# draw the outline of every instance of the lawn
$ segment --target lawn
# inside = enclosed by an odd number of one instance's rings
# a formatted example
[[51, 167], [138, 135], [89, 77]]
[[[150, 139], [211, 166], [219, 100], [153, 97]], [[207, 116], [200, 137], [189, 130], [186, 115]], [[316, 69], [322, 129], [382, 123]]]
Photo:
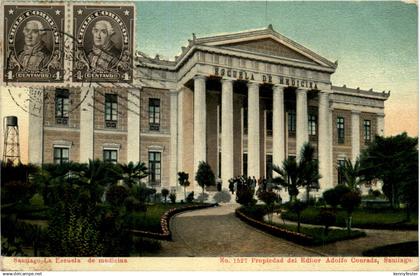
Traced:
[[136, 230], [141, 230], [155, 232], [161, 232], [161, 227], [160, 220], [162, 215], [167, 211], [174, 208], [177, 208], [194, 204], [192, 203], [178, 203], [174, 204], [170, 203], [165, 204], [159, 204], [149, 205], [146, 212], [136, 212], [131, 215], [132, 217], [133, 228]]
[[[327, 235], [324, 234], [324, 227], [306, 227], [300, 226], [300, 233], [307, 235], [313, 238], [312, 245], [321, 245], [334, 242], [339, 241], [357, 238], [366, 236], [366, 233], [361, 231], [356, 230], [352, 230], [349, 235], [347, 230], [343, 229], [329, 229]], [[297, 225], [287, 225], [275, 223], [270, 223], [276, 226], [290, 231], [297, 232]]]
[[[418, 221], [418, 216], [415, 214], [411, 214], [409, 222], [405, 222], [406, 214], [405, 210], [379, 209], [356, 209], [352, 216], [352, 227], [359, 228], [374, 228], [379, 229], [383, 228], [388, 229], [390, 228], [395, 229], [401, 228], [406, 229], [417, 229]], [[321, 209], [314, 207], [309, 207], [302, 212], [301, 219], [301, 223], [315, 224], [319, 225], [320, 224], [318, 216]], [[335, 226], [343, 227], [347, 226], [345, 222], [347, 215], [345, 210], [339, 209], [337, 211], [337, 217]], [[289, 211], [282, 214], [282, 218], [293, 221], [297, 221], [297, 215], [294, 213]]]
[[388, 245], [374, 248], [363, 252], [363, 256], [370, 256], [368, 257], [375, 256], [379, 257], [394, 256], [410, 256], [415, 257], [419, 255], [418, 241], [415, 241], [411, 242], [407, 242], [395, 244]]
[[[365, 232], [355, 230], [351, 230], [350, 235], [346, 229], [329, 229], [329, 230], [326, 236], [324, 232], [324, 227], [306, 227], [300, 226], [300, 233], [310, 237], [311, 241], [308, 241], [308, 245], [321, 245], [338, 241], [352, 239], [366, 236]], [[240, 209], [243, 213], [252, 218], [265, 223], [275, 226], [279, 228], [297, 233], [297, 225], [287, 225], [276, 223], [264, 221], [263, 218], [265, 213], [265, 209], [263, 205], [257, 205], [252, 207], [243, 207]], [[294, 235], [288, 235], [289, 238], [284, 238], [294, 242]]]

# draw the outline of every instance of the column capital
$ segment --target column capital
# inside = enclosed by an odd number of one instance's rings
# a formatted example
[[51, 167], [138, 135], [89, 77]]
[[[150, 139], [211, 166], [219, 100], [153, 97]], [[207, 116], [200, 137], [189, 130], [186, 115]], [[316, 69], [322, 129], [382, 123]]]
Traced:
[[273, 87], [273, 89], [283, 89], [283, 90], [288, 87], [287, 85], [283, 84], [274, 84]]
[[260, 85], [260, 83], [253, 81], [248, 81], [247, 83], [247, 87], [255, 86], [259, 87]]
[[385, 114], [383, 113], [377, 113], [377, 115], [376, 113], [377, 117], [381, 117], [384, 118], [385, 116]]
[[169, 92], [171, 96], [174, 96], [179, 94], [179, 90], [177, 90], [171, 89]]
[[360, 115], [361, 113], [361, 111], [357, 110], [351, 110], [351, 113], [356, 115]]
[[309, 90], [310, 89], [300, 87], [296, 88], [296, 90], [297, 94], [298, 92], [301, 93], [307, 93]]
[[203, 75], [196, 75], [192, 78], [195, 80], [206, 80], [207, 78], [207, 76]]
[[222, 77], [224, 78], [221, 78], [220, 82], [221, 80], [221, 83], [233, 83], [234, 80], [233, 79]]

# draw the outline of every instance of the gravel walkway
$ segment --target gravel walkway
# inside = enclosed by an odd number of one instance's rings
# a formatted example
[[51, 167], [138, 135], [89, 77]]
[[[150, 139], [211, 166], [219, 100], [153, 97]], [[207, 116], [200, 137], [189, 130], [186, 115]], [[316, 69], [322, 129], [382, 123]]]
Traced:
[[305, 247], [265, 233], [241, 221], [235, 216], [234, 211], [240, 206], [236, 204], [228, 204], [226, 205], [182, 213], [171, 219], [170, 228], [173, 235], [173, 242], [162, 241], [162, 249], [157, 256], [172, 257], [199, 257], [242, 256], [361, 256], [364, 250], [383, 245], [401, 242], [419, 240], [417, 231], [366, 230], [367, 237], [320, 246]]

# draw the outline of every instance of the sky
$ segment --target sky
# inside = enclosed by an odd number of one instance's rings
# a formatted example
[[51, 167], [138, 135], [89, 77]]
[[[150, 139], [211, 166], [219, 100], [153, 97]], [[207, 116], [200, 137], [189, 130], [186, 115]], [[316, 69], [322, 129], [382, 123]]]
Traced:
[[[417, 9], [415, 5], [401, 2], [368, 2], [364, 1], [352, 2], [251, 2], [247, 1], [237, 2], [136, 2], [136, 48], [151, 56], [158, 54], [163, 58], [172, 59], [181, 52], [181, 46], [185, 46], [194, 33], [199, 37], [222, 33], [235, 32], [265, 27], [272, 23], [274, 29], [280, 33], [332, 61], [338, 60], [338, 68], [332, 76], [332, 84], [340, 86], [345, 84], [349, 87], [368, 89], [372, 88], [376, 91], [391, 90], [391, 96], [385, 104], [385, 135], [394, 135], [405, 131], [412, 136], [418, 136], [418, 25]], [[23, 159], [27, 159], [27, 150], [24, 146], [28, 139], [26, 113], [16, 107], [11, 101], [7, 90], [2, 88], [0, 98], [0, 118], [15, 113], [20, 119], [22, 153]], [[23, 95], [25, 91], [19, 90]]]
[[393, 135], [405, 131], [414, 136], [418, 136], [418, 91], [417, 12], [416, 5], [399, 2], [364, 2], [274, 2], [270, 1], [250, 2], [137, 2], [137, 48], [153, 57], [157, 54], [164, 58], [172, 59], [181, 52], [181, 46], [185, 46], [194, 33], [199, 37], [215, 34], [233, 32], [265, 27], [272, 23], [275, 30], [332, 61], [338, 60], [338, 68], [332, 76], [332, 84], [340, 86], [345, 84], [349, 87], [368, 89], [372, 88], [376, 91], [391, 90], [391, 96], [385, 105], [385, 135]]

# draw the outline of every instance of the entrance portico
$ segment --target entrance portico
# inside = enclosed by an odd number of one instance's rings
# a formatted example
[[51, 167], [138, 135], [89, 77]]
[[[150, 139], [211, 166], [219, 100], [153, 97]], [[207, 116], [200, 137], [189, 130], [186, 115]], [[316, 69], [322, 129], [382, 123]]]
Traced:
[[[281, 166], [283, 161], [289, 156], [294, 156], [298, 159], [302, 146], [309, 141], [308, 124], [308, 94], [317, 95], [310, 99], [313, 108], [318, 110], [316, 139], [313, 143], [320, 161], [321, 187], [332, 186], [331, 174], [333, 165], [331, 161], [332, 144], [329, 135], [332, 131], [329, 123], [329, 95], [331, 91], [330, 75], [335, 71], [336, 64], [329, 61], [301, 46], [286, 39], [279, 34], [268, 28], [242, 38], [240, 34], [227, 37], [213, 37], [193, 40], [178, 59], [185, 61], [180, 69], [179, 91], [185, 86], [191, 89], [193, 110], [193, 138], [194, 166], [190, 168], [182, 168], [195, 178], [195, 174], [201, 161], [208, 161], [216, 175], [220, 177], [225, 188], [230, 178], [240, 175], [246, 175], [257, 178], [268, 177], [266, 166], [268, 152], [274, 165]], [[285, 93], [292, 94], [293, 104], [285, 105]], [[252, 43], [260, 41], [267, 46], [253, 49]], [[234, 119], [234, 112], [238, 110], [242, 110], [240, 121]], [[296, 129], [292, 131], [286, 127], [292, 119]], [[267, 121], [271, 122], [272, 134], [267, 135]], [[276, 54], [268, 56], [264, 51], [269, 48]], [[242, 91], [235, 91], [238, 83], [242, 83]], [[286, 108], [296, 115], [288, 117]], [[215, 96], [214, 111], [210, 111]], [[240, 139], [234, 129], [240, 129]], [[271, 103], [265, 106], [262, 99]], [[241, 165], [235, 164], [235, 160], [240, 160]], [[216, 123], [217, 127], [207, 125]], [[239, 102], [235, 101], [236, 97], [240, 97]], [[183, 101], [184, 106], [190, 104]], [[233, 149], [241, 148], [239, 152]]]

